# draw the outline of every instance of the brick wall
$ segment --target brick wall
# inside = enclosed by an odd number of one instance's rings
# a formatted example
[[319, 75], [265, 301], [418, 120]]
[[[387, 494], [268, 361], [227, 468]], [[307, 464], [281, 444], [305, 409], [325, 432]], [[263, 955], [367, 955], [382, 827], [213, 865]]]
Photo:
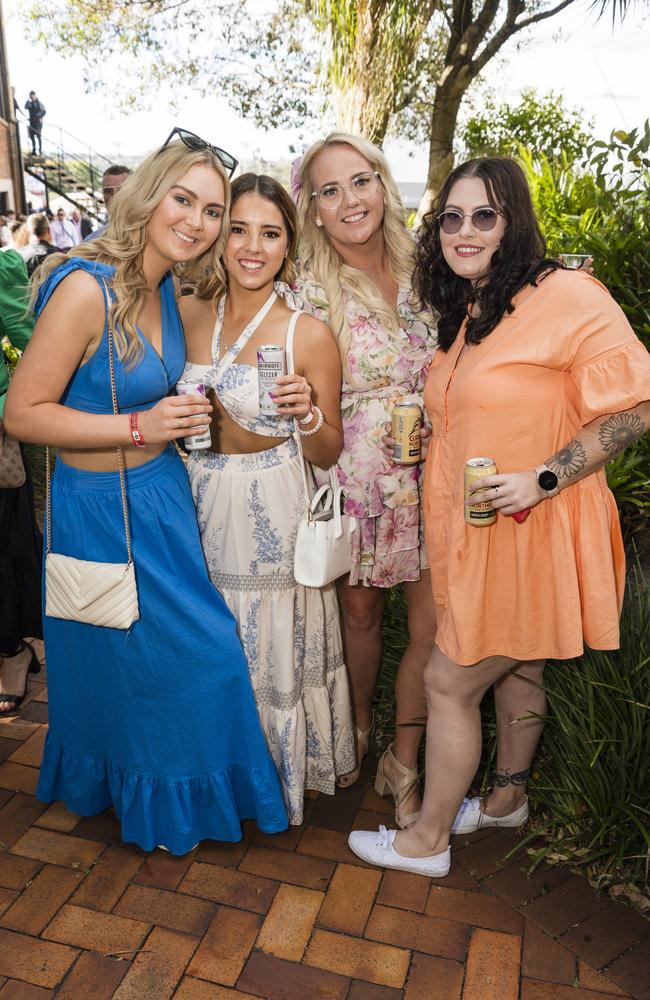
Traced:
[[1, 202], [6, 201], [6, 208], [16, 207], [14, 193], [15, 189], [13, 174], [9, 128], [8, 124], [5, 120], [0, 118], [0, 193], [5, 192], [7, 199], [0, 197]]

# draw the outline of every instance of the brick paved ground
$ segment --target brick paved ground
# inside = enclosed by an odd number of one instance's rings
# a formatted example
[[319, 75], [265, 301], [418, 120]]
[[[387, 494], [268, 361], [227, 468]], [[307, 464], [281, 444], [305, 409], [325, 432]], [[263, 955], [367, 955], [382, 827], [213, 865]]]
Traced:
[[29, 703], [16, 719], [0, 719], [0, 1000], [110, 1000], [252, 1000], [398, 1000], [606, 1000], [612, 997], [650, 998], [650, 925], [630, 909], [595, 894], [585, 881], [557, 868], [544, 868], [528, 879], [523, 856], [503, 859], [517, 844], [517, 836], [495, 831], [455, 839], [452, 872], [443, 880], [373, 869], [357, 860], [346, 847], [347, 830], [390, 821], [388, 805], [371, 790], [372, 762], [364, 769], [365, 781], [333, 798], [324, 796], [308, 801], [306, 825], [273, 837], [261, 835], [249, 824], [242, 843], [230, 846], [207, 841], [181, 859], [158, 851], [148, 854], [120, 842], [117, 822], [111, 812], [83, 820], [57, 804], [47, 807], [32, 797], [46, 728], [47, 696], [43, 674], [32, 683]]

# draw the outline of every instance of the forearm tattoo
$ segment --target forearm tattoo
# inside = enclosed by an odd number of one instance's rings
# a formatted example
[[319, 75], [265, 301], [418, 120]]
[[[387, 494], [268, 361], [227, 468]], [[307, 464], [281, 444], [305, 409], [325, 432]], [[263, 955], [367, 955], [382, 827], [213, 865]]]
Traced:
[[605, 451], [612, 456], [616, 455], [642, 436], [646, 429], [644, 422], [638, 414], [630, 412], [621, 412], [609, 416], [601, 425], [598, 432], [599, 441]]
[[587, 463], [587, 456], [584, 448], [582, 444], [578, 439], [574, 439], [544, 463], [547, 467], [557, 475], [558, 479], [565, 479], [579, 474], [585, 467]]
[[511, 773], [509, 769], [496, 771], [494, 783], [494, 787], [503, 788], [510, 784], [517, 786], [525, 785], [530, 776], [530, 770], [528, 769], [519, 772]]

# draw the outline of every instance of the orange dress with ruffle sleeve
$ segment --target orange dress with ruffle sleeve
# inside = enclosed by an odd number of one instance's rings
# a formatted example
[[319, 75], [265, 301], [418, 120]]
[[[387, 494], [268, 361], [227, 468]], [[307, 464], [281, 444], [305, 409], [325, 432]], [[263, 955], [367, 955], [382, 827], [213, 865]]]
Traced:
[[582, 427], [600, 416], [629, 409], [650, 398], [650, 356], [605, 287], [584, 272], [558, 270], [514, 296], [514, 308], [481, 343], [464, 348], [464, 327], [448, 352], [436, 351], [423, 394], [432, 427], [432, 439], [425, 468], [424, 491], [425, 534], [435, 602], [440, 608], [436, 644], [452, 661], [467, 666], [494, 654], [521, 660], [576, 657], [583, 652], [583, 641], [595, 649], [616, 649], [619, 644], [619, 619], [625, 579], [625, 560], [617, 509], [602, 469], [536, 505], [523, 524], [499, 514], [494, 525], [475, 527], [464, 520], [464, 468], [468, 458], [492, 457], [500, 474], [535, 468], [579, 435]]

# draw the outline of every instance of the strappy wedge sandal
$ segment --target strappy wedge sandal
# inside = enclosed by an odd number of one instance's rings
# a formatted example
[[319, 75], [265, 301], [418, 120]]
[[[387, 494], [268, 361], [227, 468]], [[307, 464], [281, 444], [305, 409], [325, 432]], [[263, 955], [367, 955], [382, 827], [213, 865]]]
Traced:
[[418, 785], [418, 771], [417, 767], [410, 769], [401, 764], [393, 754], [391, 744], [379, 759], [377, 774], [375, 782], [375, 792], [384, 797], [389, 791], [392, 795], [395, 803], [395, 821], [400, 828], [404, 829], [411, 825], [420, 816], [420, 811], [405, 813], [402, 808], [404, 804]]
[[351, 786], [358, 780], [363, 763], [368, 753], [374, 728], [374, 717], [371, 726], [365, 731], [355, 727], [355, 737], [357, 765], [355, 769], [339, 777], [336, 782], [338, 788], [346, 788]]

